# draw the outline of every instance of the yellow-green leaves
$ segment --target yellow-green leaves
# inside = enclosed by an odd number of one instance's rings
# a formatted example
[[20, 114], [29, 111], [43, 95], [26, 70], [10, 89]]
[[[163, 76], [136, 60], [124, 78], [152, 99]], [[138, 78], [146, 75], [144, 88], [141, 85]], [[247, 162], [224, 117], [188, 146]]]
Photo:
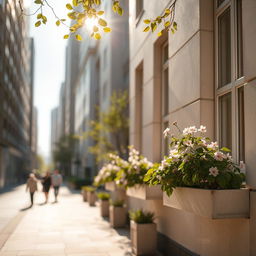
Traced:
[[176, 0], [174, 0], [170, 7], [166, 9], [165, 10], [163, 15], [162, 16], [158, 16], [154, 19], [145, 19], [144, 22], [147, 26], [143, 29], [143, 32], [147, 32], [151, 30], [152, 33], [155, 32], [160, 25], [164, 27], [157, 33], [157, 36], [162, 36], [165, 31], [170, 31], [174, 34], [177, 29], [177, 23], [174, 21], [175, 9]]
[[108, 26], [107, 25], [107, 22], [103, 19], [101, 17], [98, 21], [98, 24], [104, 27]]
[[101, 35], [98, 33], [96, 33], [95, 32], [94, 37], [96, 40], [100, 40], [101, 39]]
[[103, 30], [106, 34], [107, 33], [111, 32], [111, 28], [107, 27], [104, 27]]
[[82, 36], [79, 34], [78, 34], [75, 36], [76, 40], [81, 41], [82, 41]]
[[97, 14], [99, 16], [103, 15], [104, 13], [104, 11], [98, 11]]
[[121, 17], [123, 14], [123, 10], [121, 6], [120, 5], [120, 1], [119, 0], [117, 1], [113, 1], [112, 10], [116, 13], [118, 13]]
[[72, 0], [73, 6], [78, 6], [78, 0]]
[[69, 10], [73, 10], [73, 8], [71, 4], [66, 4], [66, 8]]
[[42, 5], [44, 3], [40, 0], [35, 0], [34, 3], [36, 4], [38, 4]]
[[60, 24], [60, 20], [57, 20], [56, 23], [57, 26], [61, 25]]
[[69, 37], [69, 35], [67, 34], [63, 36], [64, 39], [68, 39]]
[[41, 25], [41, 21], [38, 21], [35, 23], [35, 27], [39, 27]]

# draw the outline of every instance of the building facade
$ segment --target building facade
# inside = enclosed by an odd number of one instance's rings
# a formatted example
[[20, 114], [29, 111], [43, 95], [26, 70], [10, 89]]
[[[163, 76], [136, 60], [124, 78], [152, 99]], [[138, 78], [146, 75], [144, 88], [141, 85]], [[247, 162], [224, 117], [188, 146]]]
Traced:
[[198, 126], [203, 125], [207, 126], [207, 135], [213, 140], [217, 140], [220, 145], [228, 147], [232, 150], [232, 155], [236, 162], [245, 161], [247, 173], [247, 183], [252, 189], [250, 193], [250, 218], [216, 220], [203, 217], [184, 211], [164, 206], [162, 201], [148, 201], [129, 197], [129, 208], [143, 208], [156, 212], [158, 228], [158, 249], [166, 255], [243, 256], [256, 255], [256, 247], [254, 242], [256, 238], [256, 215], [255, 211], [256, 203], [256, 195], [254, 191], [256, 184], [256, 156], [254, 148], [256, 140], [253, 127], [256, 122], [256, 104], [254, 99], [256, 95], [256, 54], [254, 49], [256, 44], [256, 22], [252, 22], [256, 14], [256, 1], [252, 0], [176, 0], [175, 19], [178, 25], [178, 30], [175, 34], [167, 33], [161, 37], [157, 37], [157, 33], [142, 33], [145, 26], [143, 19], [152, 18], [164, 13], [165, 8], [169, 7], [172, 2], [167, 0], [151, 1], [131, 0], [130, 5], [130, 142], [152, 161], [159, 162], [168, 151], [168, 143], [163, 139], [162, 131], [176, 121], [181, 129], [193, 125]]
[[[102, 5], [105, 12], [104, 17], [108, 21], [109, 25], [112, 29], [111, 33], [103, 35], [102, 40], [98, 41], [89, 37], [90, 32], [86, 26], [82, 32], [84, 40], [80, 43], [78, 58], [75, 59], [76, 63], [79, 63], [79, 67], [74, 70], [77, 80], [73, 80], [75, 86], [74, 95], [75, 108], [74, 121], [75, 126], [74, 129], [76, 135], [79, 135], [80, 139], [75, 148], [75, 156], [72, 162], [72, 175], [82, 178], [92, 179], [98, 171], [95, 157], [90, 151], [90, 147], [94, 145], [94, 141], [90, 138], [84, 138], [84, 134], [90, 130], [90, 122], [98, 119], [97, 108], [101, 111], [106, 111], [110, 105], [110, 100], [111, 96], [114, 91], [120, 91], [129, 90], [129, 25], [128, 20], [129, 14], [128, 10], [129, 8], [128, 1], [122, 1], [122, 6], [127, 10], [123, 16], [119, 16], [112, 11], [112, 2], [104, 0]], [[67, 67], [73, 60], [69, 59], [67, 52]], [[66, 123], [71, 122], [67, 118]], [[69, 40], [72, 42], [72, 38]]]
[[[18, 1], [0, 1], [0, 43], [1, 47], [0, 52], [0, 187], [21, 181], [25, 177], [25, 173], [33, 168], [31, 165], [31, 134], [32, 130], [31, 126], [33, 107], [33, 56], [34, 58], [33, 41], [28, 37], [27, 30], [28, 21], [25, 17], [19, 18], [20, 12], [20, 6]], [[23, 0], [19, 3], [23, 6]]]

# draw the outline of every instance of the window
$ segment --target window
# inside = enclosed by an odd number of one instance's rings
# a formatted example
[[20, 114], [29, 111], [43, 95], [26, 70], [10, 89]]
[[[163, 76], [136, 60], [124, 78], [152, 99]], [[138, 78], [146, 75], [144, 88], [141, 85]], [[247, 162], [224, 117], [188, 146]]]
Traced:
[[136, 0], [136, 19], [139, 18], [139, 17], [143, 11], [143, 0]]
[[[169, 55], [168, 46], [168, 42], [165, 42], [163, 45], [161, 50], [162, 54], [161, 63], [162, 77], [161, 81], [162, 87], [162, 125], [163, 131], [168, 127], [169, 115], [169, 72], [168, 63]], [[162, 145], [162, 155], [167, 155], [168, 153], [169, 143], [168, 138], [163, 138]]]
[[216, 46], [217, 50], [216, 59], [217, 68], [216, 81], [217, 113], [218, 117], [217, 128], [218, 138], [220, 146], [224, 146], [230, 148], [235, 161], [244, 160], [244, 102], [243, 75], [243, 62], [242, 39], [242, 0], [216, 0]]
[[135, 141], [139, 144], [135, 146], [141, 153], [142, 151], [142, 147], [143, 143], [142, 139], [143, 121], [143, 61], [137, 68], [135, 72], [136, 72], [135, 77], [136, 81], [135, 82], [135, 107], [136, 111], [135, 116], [135, 120], [136, 128], [135, 126], [136, 134], [136, 139]]

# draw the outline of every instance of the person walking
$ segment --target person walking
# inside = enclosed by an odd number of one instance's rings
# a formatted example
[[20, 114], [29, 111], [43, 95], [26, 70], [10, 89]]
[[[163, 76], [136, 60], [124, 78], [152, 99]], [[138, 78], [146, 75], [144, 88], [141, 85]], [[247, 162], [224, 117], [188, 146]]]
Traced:
[[37, 192], [37, 180], [34, 173], [31, 173], [29, 176], [28, 181], [27, 179], [26, 189], [26, 193], [29, 189], [30, 197], [31, 204], [30, 207], [32, 207], [34, 202], [34, 194], [36, 190]]
[[55, 170], [52, 176], [51, 177], [51, 182], [54, 189], [55, 202], [58, 202], [57, 197], [58, 199], [59, 188], [62, 183], [62, 177], [58, 170]]
[[49, 192], [51, 185], [51, 176], [49, 172], [47, 171], [45, 175], [42, 180], [43, 191], [45, 195], [45, 205], [48, 201]]

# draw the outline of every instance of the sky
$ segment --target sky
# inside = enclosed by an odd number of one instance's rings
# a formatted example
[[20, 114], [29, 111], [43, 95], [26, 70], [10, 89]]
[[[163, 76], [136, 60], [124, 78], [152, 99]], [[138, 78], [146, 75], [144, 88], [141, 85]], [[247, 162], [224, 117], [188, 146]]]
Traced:
[[[67, 28], [63, 26], [57, 27], [55, 23], [56, 19], [48, 7], [43, 12], [48, 19], [47, 25], [42, 25], [37, 28], [33, 25], [37, 20], [35, 15], [30, 17], [30, 34], [34, 39], [35, 43], [34, 90], [34, 104], [38, 110], [38, 152], [47, 160], [50, 156], [50, 126], [51, 110], [58, 105], [59, 97], [59, 92], [61, 84], [64, 80], [65, 64], [65, 48], [67, 41], [63, 39], [63, 35], [67, 33]], [[65, 18], [67, 11], [65, 7], [65, 2], [62, 0], [47, 0], [54, 7], [55, 11], [60, 18]], [[36, 6], [34, 3], [30, 4], [30, 0], [27, 0], [27, 6], [30, 6], [29, 14], [34, 12]]]

